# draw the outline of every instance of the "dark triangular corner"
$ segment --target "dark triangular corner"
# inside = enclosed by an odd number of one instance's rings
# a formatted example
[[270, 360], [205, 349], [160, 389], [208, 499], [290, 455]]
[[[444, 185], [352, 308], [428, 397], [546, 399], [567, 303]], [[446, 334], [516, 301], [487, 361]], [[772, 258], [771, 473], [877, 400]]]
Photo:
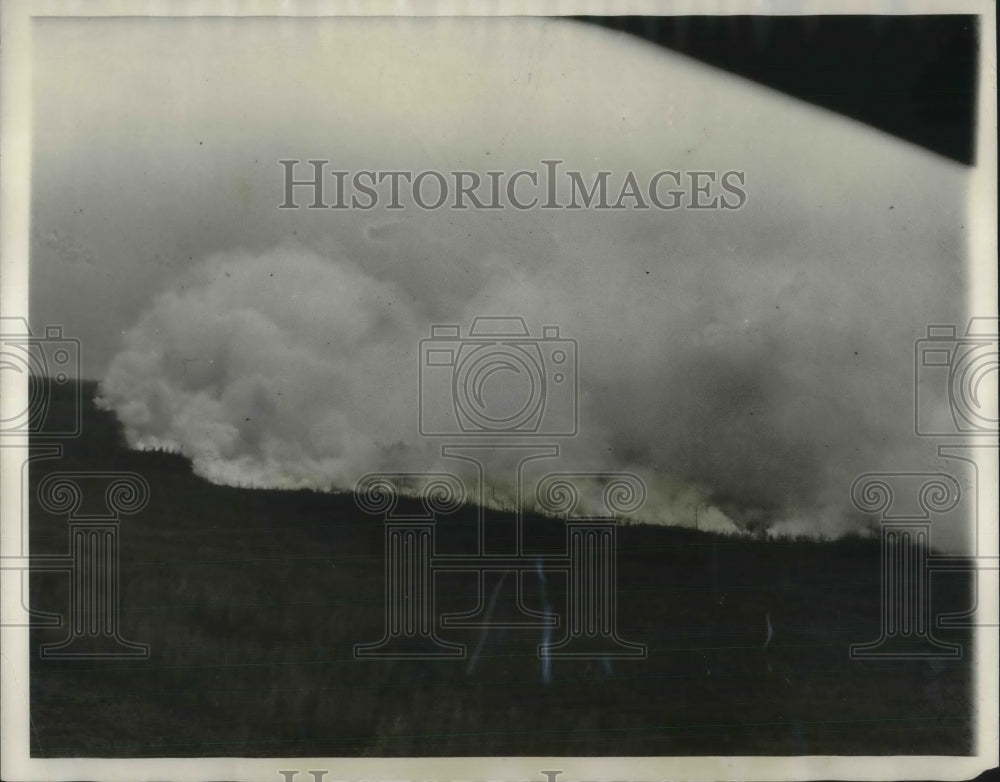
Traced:
[[954, 160], [971, 165], [975, 158], [975, 121], [978, 49], [978, 18], [973, 15], [896, 16], [851, 16], [583, 16], [575, 19], [631, 34], [827, 109], [841, 113]]

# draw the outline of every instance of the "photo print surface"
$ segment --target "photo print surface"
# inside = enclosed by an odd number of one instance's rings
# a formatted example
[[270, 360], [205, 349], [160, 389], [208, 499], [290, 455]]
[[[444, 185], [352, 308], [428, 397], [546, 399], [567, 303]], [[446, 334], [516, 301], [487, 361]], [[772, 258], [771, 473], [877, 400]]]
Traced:
[[378, 779], [363, 757], [427, 778], [475, 758], [488, 778], [631, 778], [824, 775], [812, 756], [867, 757], [872, 765], [837, 767], [844, 778], [878, 769], [972, 768], [995, 755], [995, 694], [985, 696], [996, 636], [997, 319], [995, 270], [983, 263], [996, 232], [983, 183], [995, 185], [995, 130], [995, 98], [979, 79], [995, 19], [975, 6], [940, 15], [687, 16], [634, 13], [524, 15], [288, 13], [40, 13], [16, 3], [3, 32], [26, 61], [25, 104], [3, 113], [25, 155], [19, 238], [5, 234], [3, 331], [4, 645], [23, 644], [19, 740], [27, 769], [93, 769], [93, 777], [166, 768], [171, 778]]

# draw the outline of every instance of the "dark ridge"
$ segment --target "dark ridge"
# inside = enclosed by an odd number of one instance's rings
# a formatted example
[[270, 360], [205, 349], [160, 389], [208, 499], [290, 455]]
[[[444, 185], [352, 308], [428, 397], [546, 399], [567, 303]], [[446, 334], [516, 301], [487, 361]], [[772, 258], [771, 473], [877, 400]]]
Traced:
[[[115, 415], [93, 407], [94, 384], [84, 385], [81, 436], [65, 440], [63, 458], [31, 463], [30, 545], [33, 554], [58, 556], [67, 550], [67, 518], [42, 509], [35, 496], [40, 479], [53, 471], [124, 470], [140, 473], [151, 487], [148, 507], [120, 520], [120, 635], [150, 646], [150, 659], [87, 660], [41, 659], [37, 646], [65, 639], [65, 627], [31, 631], [31, 755], [44, 757], [607, 756], [651, 755], [968, 754], [973, 744], [972, 653], [954, 659], [855, 661], [847, 654], [851, 644], [874, 641], [879, 635], [881, 603], [878, 541], [763, 541], [690, 529], [647, 525], [619, 527], [617, 553], [617, 630], [622, 639], [647, 645], [647, 659], [555, 659], [546, 675], [536, 650], [543, 637], [539, 628], [460, 629], [435, 625], [442, 640], [467, 645], [465, 659], [354, 660], [354, 645], [382, 639], [385, 627], [386, 561], [383, 519], [358, 512], [351, 493], [257, 490], [212, 485], [194, 475], [187, 460], [173, 454], [128, 451]], [[471, 610], [477, 603], [476, 573], [439, 573], [434, 577], [435, 616]], [[549, 604], [567, 627], [568, 581], [555, 572], [542, 579], [531, 571], [521, 580], [523, 605], [537, 611]], [[68, 579], [61, 572], [31, 574], [30, 606], [66, 616]], [[474, 509], [468, 505], [435, 526], [438, 539], [449, 552], [472, 550]], [[934, 579], [934, 611], [960, 610], [972, 604], [970, 580], [964, 573]], [[565, 550], [565, 527], [554, 519], [531, 519], [529, 546], [539, 556]], [[493, 618], [513, 618], [509, 576], [487, 592], [502, 595]], [[51, 396], [53, 421], [73, 414], [74, 391]], [[968, 630], [944, 630], [939, 637], [972, 652]]]

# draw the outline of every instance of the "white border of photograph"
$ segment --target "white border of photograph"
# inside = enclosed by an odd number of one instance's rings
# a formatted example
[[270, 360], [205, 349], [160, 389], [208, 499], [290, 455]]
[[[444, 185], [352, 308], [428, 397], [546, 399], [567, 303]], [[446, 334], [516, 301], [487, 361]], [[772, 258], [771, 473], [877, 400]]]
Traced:
[[[124, 0], [7, 0], [2, 4], [0, 59], [0, 159], [2, 163], [0, 201], [0, 310], [6, 315], [28, 314], [29, 197], [31, 192], [32, 18], [62, 16], [477, 16], [627, 14], [684, 15], [934, 14], [979, 14], [981, 32], [975, 157], [968, 214], [971, 227], [970, 260], [974, 270], [969, 313], [984, 314], [997, 312], [996, 7], [990, 0], [720, 0], [705, 2], [686, 0], [643, 1], [575, 0], [505, 2], [369, 0], [151, 0], [131, 2]], [[312, 780], [311, 770], [325, 770], [324, 781], [341, 780], [542, 780], [558, 769], [560, 782], [603, 780], [957, 779], [968, 779], [997, 764], [998, 707], [997, 696], [998, 628], [976, 628], [976, 755], [972, 757], [616, 757], [594, 758], [539, 757], [433, 758], [227, 758], [43, 759], [30, 757], [29, 628], [4, 626], [0, 631], [0, 760], [0, 777], [6, 780], [263, 780], [277, 782], [287, 777], [280, 772], [298, 769], [297, 780]], [[22, 445], [0, 448], [0, 550], [11, 550], [19, 547], [20, 469], [27, 452]], [[0, 417], [19, 408], [28, 391], [26, 380], [4, 372], [0, 400]], [[997, 552], [997, 525], [985, 525], [982, 551]], [[19, 608], [19, 594], [0, 594], [0, 617]], [[997, 594], [979, 596], [987, 615], [997, 615]]]

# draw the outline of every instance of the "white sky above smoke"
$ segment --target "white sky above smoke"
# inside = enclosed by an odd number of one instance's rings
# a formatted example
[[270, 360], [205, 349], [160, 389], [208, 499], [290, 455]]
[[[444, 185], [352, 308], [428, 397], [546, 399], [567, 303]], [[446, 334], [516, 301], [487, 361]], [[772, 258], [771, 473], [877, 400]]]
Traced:
[[[708, 501], [719, 524], [765, 516], [785, 530], [836, 532], [852, 526], [848, 491], [855, 475], [868, 470], [941, 470], [930, 446], [912, 435], [913, 344], [929, 323], [963, 323], [968, 279], [964, 233], [967, 169], [860, 125], [626, 37], [561, 20], [103, 20], [35, 22], [32, 324], [60, 323], [83, 342], [84, 375], [105, 379], [106, 396], [137, 444], [166, 444], [191, 456], [199, 473], [214, 480], [268, 485], [349, 486], [368, 470], [449, 468], [417, 434], [417, 345], [435, 321], [467, 324], [476, 315], [523, 314], [533, 332], [552, 322], [580, 344], [581, 436], [566, 445], [564, 469], [634, 470], [649, 483], [648, 518], [691, 524], [694, 504]], [[636, 171], [642, 181], [658, 170], [745, 170], [749, 200], [741, 211], [344, 211], [278, 210], [284, 185], [278, 158], [330, 158], [341, 169], [539, 170], [543, 158], [562, 158], [566, 169]], [[935, 542], [956, 546], [963, 540], [961, 519], [935, 529]]]

